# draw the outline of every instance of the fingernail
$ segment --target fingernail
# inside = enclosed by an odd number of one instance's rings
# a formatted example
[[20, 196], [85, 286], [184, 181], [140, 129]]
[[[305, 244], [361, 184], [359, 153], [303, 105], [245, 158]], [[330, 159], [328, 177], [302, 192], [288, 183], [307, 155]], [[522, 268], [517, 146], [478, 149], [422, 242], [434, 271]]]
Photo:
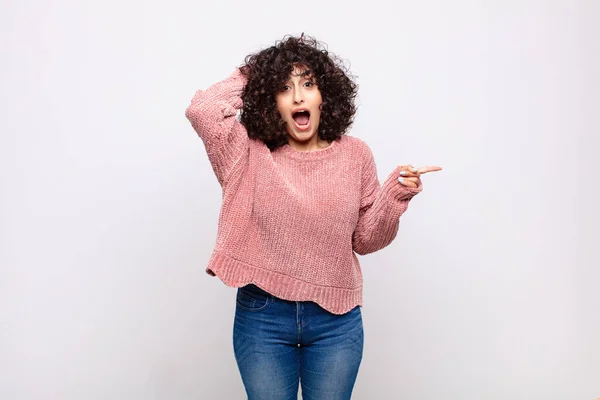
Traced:
[[407, 172], [405, 171], [401, 171], [400, 174], [401, 175], [403, 176], [407, 174]]
[[416, 168], [412, 168], [411, 170], [412, 172], [416, 172], [419, 170]]
[[399, 182], [404, 182], [404, 178], [400, 177], [398, 179]]

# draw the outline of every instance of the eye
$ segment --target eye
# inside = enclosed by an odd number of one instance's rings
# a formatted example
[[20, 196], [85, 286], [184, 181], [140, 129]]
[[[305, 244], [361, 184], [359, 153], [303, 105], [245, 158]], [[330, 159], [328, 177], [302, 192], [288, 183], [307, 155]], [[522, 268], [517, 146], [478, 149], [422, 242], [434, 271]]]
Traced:
[[315, 84], [315, 83], [311, 81], [306, 81], [304, 85], [308, 87], [314, 86]]

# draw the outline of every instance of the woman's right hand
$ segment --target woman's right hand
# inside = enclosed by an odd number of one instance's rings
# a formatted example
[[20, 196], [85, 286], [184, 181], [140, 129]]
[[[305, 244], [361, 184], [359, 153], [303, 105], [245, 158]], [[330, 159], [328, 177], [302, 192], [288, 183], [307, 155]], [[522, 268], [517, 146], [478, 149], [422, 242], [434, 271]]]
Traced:
[[248, 76], [249, 76], [250, 72], [250, 68], [247, 64], [240, 67], [239, 68], [243, 75]]

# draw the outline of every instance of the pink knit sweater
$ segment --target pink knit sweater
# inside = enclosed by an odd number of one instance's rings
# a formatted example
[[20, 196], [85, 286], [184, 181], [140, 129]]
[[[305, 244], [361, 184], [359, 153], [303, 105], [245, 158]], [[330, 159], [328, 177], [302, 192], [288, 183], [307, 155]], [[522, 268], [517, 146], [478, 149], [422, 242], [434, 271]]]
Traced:
[[223, 192], [215, 247], [206, 269], [207, 274], [218, 277], [228, 286], [239, 287], [252, 283], [280, 298], [295, 301], [313, 301], [334, 314], [342, 314], [362, 303], [362, 273], [356, 254], [372, 253], [390, 244], [397, 234], [400, 218], [412, 197], [422, 190], [422, 186], [412, 189], [398, 183], [400, 166], [396, 168], [383, 184], [379, 182], [372, 152], [363, 140], [345, 135], [325, 149], [301, 153], [287, 144], [271, 152], [262, 141], [249, 139], [245, 129], [235, 117], [242, 106], [241, 93], [247, 80], [237, 69], [228, 78], [204, 90], [197, 90], [185, 114], [204, 143], [210, 161]]

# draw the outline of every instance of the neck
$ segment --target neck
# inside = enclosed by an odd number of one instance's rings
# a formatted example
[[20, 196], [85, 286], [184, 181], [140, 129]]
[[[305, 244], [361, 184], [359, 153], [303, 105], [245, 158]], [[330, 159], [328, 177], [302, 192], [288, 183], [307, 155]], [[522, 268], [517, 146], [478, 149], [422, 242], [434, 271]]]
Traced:
[[319, 150], [328, 147], [330, 143], [315, 136], [316, 137], [306, 142], [300, 142], [292, 140], [293, 139], [288, 140], [288, 144], [294, 149], [298, 151], [303, 151], [305, 152]]

